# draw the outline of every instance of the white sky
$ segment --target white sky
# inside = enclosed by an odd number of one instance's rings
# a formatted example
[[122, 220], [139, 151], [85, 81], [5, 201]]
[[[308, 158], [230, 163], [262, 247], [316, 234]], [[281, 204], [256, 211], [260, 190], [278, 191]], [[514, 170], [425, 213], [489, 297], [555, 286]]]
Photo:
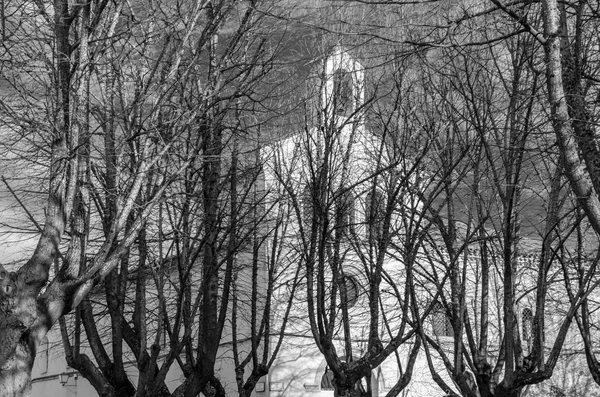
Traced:
[[[21, 230], [14, 229], [4, 225], [0, 225], [0, 263], [5, 264], [20, 260], [28, 259], [32, 253], [39, 235], [26, 234]], [[17, 214], [13, 209], [9, 209], [14, 203], [5, 196], [6, 187], [0, 188], [0, 216], [3, 218], [1, 223], [8, 223], [17, 225], [24, 228], [32, 228], [31, 222], [22, 214]]]
[[[39, 237], [35, 227], [4, 182], [0, 179], [0, 263], [4, 265], [17, 261], [27, 260], [31, 255]], [[43, 202], [40, 206], [41, 195], [34, 192], [40, 189], [40, 175], [43, 175], [43, 169], [35, 164], [35, 158], [30, 162], [25, 163], [12, 155], [11, 149], [19, 149], [19, 144], [7, 140], [7, 145], [2, 147], [2, 156], [0, 160], [0, 176], [4, 177], [12, 188], [27, 207], [28, 211], [32, 212], [37, 221], [43, 223]], [[6, 134], [10, 134], [8, 128], [0, 125], [0, 137], [4, 138]]]

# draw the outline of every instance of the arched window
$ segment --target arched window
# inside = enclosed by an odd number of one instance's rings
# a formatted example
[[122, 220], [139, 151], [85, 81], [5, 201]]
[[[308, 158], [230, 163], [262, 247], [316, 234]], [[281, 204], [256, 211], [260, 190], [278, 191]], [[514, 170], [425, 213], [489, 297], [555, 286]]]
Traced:
[[433, 305], [431, 314], [432, 316], [432, 323], [434, 334], [439, 337], [446, 336], [452, 336], [452, 327], [449, 319], [443, 306], [440, 302], [435, 302]]
[[531, 308], [525, 308], [522, 312], [522, 333], [523, 339], [529, 348], [530, 348], [532, 336], [533, 314]]
[[353, 112], [353, 82], [352, 75], [344, 69], [337, 69], [333, 75], [333, 99], [332, 97], [334, 113], [347, 116]]
[[347, 308], [351, 308], [355, 306], [358, 301], [359, 297], [359, 291], [360, 285], [358, 281], [355, 276], [349, 275], [344, 275], [343, 280], [344, 285], [346, 293], [346, 300]]
[[[334, 391], [334, 376], [332, 371], [327, 366], [321, 378], [321, 391]], [[361, 394], [365, 392], [366, 386], [365, 380], [364, 378], [357, 382], [355, 386], [355, 390], [361, 392]]]
[[330, 367], [326, 367], [321, 379], [321, 390], [324, 391], [332, 391], [334, 390], [334, 386], [333, 381], [334, 381], [333, 372], [328, 368]]
[[368, 227], [368, 238], [373, 242], [378, 242], [382, 238], [383, 232], [383, 225], [385, 206], [382, 193], [376, 190], [368, 192], [366, 200], [365, 222]]

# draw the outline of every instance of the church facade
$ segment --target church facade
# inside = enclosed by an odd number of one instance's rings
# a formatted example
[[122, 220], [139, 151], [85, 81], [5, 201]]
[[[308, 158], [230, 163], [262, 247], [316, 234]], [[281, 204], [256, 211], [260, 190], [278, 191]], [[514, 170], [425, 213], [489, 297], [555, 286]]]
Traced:
[[[378, 128], [368, 113], [369, 70], [351, 51], [339, 45], [334, 45], [311, 67], [308, 92], [313, 92], [304, 124], [262, 147], [260, 153], [263, 170], [259, 183], [269, 201], [267, 220], [265, 228], [284, 228], [264, 249], [265, 261], [270, 261], [274, 245], [278, 246], [278, 265], [281, 275], [273, 295], [261, 299], [272, 299], [273, 311], [269, 320], [284, 332], [277, 356], [269, 371], [256, 385], [253, 395], [259, 397], [334, 396], [334, 376], [326, 355], [334, 354], [344, 367], [361, 360], [376, 362], [367, 377], [356, 387], [375, 396], [385, 396], [403, 379], [408, 365], [412, 366], [412, 376], [401, 396], [444, 396], [449, 394], [432, 380], [431, 367], [435, 366], [448, 385], [453, 383], [445, 373], [443, 359], [434, 352], [428, 358], [416, 344], [414, 300], [419, 298], [422, 311], [417, 315], [426, 334], [451, 356], [454, 343], [447, 307], [442, 304], [437, 285], [422, 285], [418, 291], [407, 291], [407, 261], [420, 268], [433, 268], [443, 274], [446, 252], [427, 252], [424, 245], [409, 253], [399, 248], [410, 227], [409, 222], [421, 219], [423, 202], [418, 192], [427, 176], [426, 167], [413, 166], [411, 158], [395, 153], [395, 146], [402, 141]], [[54, 330], [39, 352], [33, 376], [33, 395], [78, 396], [96, 396], [95, 391], [77, 372], [68, 368], [61, 354], [60, 331]], [[236, 395], [234, 362], [230, 356], [230, 337], [225, 335], [217, 376], [230, 395]], [[519, 326], [524, 348], [531, 349], [533, 306], [530, 296], [525, 293], [519, 304]], [[177, 386], [182, 376], [175, 370], [168, 376], [168, 385]], [[464, 259], [477, 264], [479, 253], [473, 253]], [[393, 343], [396, 347], [385, 357], [381, 352]], [[129, 372], [133, 380], [137, 376], [133, 361]], [[577, 348], [576, 338], [572, 338], [572, 350]], [[375, 279], [377, 291], [371, 290]], [[409, 362], [414, 351], [415, 359]]]

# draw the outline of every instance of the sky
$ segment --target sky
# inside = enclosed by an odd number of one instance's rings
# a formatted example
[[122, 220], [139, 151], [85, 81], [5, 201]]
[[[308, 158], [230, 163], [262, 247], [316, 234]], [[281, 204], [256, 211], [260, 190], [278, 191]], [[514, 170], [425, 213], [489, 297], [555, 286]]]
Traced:
[[[18, 228], [20, 227], [31, 229], [31, 222], [29, 222], [24, 214], [20, 214], [14, 209], [15, 200], [10, 200], [7, 196], [8, 191], [4, 185], [0, 190], [0, 216], [2, 219], [0, 223], [0, 263], [4, 265], [17, 261], [26, 260], [31, 256], [39, 235], [25, 233]], [[10, 225], [20, 225], [17, 227], [10, 227]]]
[[[36, 228], [27, 216], [26, 212], [20, 205], [8, 188], [7, 183], [17, 194], [29, 211], [33, 213], [38, 222], [43, 222], [43, 208], [39, 203], [40, 195], [36, 193], [36, 187], [39, 191], [39, 170], [34, 167], [25, 167], [21, 163], [10, 157], [10, 153], [2, 149], [0, 165], [0, 190], [0, 263], [4, 265], [28, 259], [31, 255], [39, 237], [39, 233], [35, 233]], [[6, 132], [0, 127], [0, 138]]]

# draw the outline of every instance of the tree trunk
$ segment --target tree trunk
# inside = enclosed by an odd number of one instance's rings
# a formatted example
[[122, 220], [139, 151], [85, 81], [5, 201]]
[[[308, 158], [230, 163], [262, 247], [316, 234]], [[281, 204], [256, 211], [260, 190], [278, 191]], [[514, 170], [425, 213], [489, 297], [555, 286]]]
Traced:
[[519, 397], [521, 393], [521, 388], [504, 387], [502, 383], [497, 386], [496, 391], [494, 394], [494, 397]]
[[[31, 395], [31, 372], [35, 355], [35, 346], [28, 334], [26, 333], [19, 338], [14, 349], [13, 353], [0, 368], [0, 396], [26, 397]], [[13, 338], [4, 338], [3, 334], [3, 349], [8, 343], [12, 344]], [[17, 335], [17, 332], [13, 332], [13, 337]]]

